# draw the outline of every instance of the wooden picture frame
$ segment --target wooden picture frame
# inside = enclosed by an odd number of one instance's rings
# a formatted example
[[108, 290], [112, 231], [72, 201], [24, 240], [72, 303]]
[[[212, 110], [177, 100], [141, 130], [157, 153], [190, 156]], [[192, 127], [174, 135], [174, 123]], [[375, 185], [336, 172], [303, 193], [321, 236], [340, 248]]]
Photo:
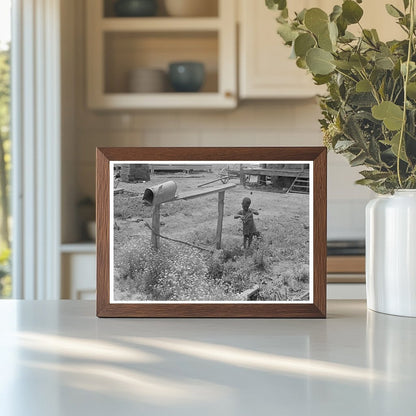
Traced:
[[[251, 147], [229, 148], [97, 148], [96, 183], [97, 218], [97, 317], [158, 317], [233, 318], [326, 318], [326, 254], [327, 172], [326, 168], [327, 150], [323, 147]], [[308, 275], [309, 295], [297, 300], [293, 295], [290, 302], [286, 291], [286, 301], [272, 300], [262, 301], [162, 301], [144, 300], [135, 301], [115, 300], [114, 265], [114, 166], [119, 169], [141, 163], [152, 165], [159, 162], [164, 165], [181, 163], [187, 165], [208, 162], [217, 169], [224, 164], [228, 164], [227, 179], [231, 177], [230, 163], [240, 167], [240, 175], [236, 174], [228, 185], [243, 183], [244, 189], [241, 185], [234, 190], [250, 194], [251, 185], [245, 189], [244, 181], [247, 176], [262, 178], [266, 182], [272, 178], [280, 178], [282, 168], [275, 173], [274, 167], [308, 166], [309, 196], [292, 196], [292, 191], [280, 197], [308, 201], [309, 224], [299, 224], [298, 229], [309, 230], [304, 245], [308, 247], [310, 275]], [[218, 192], [218, 218], [216, 244], [221, 236], [222, 219], [221, 208], [224, 192], [231, 187], [222, 184], [221, 176], [215, 180], [217, 173], [211, 173], [214, 184], [210, 185], [211, 192], [199, 185], [190, 193], [177, 194], [176, 190], [166, 189], [165, 201], [173, 201]], [[157, 247], [159, 235], [156, 228], [159, 216], [158, 208], [153, 207], [153, 224], [147, 225], [152, 247]], [[228, 208], [228, 213], [240, 204], [241, 196], [227, 197], [227, 203], [234, 205]], [[155, 202], [158, 197], [154, 187], [146, 189], [143, 194], [154, 191], [151, 196]], [[240, 250], [250, 250], [250, 242], [246, 243], [246, 236], [243, 224], [244, 246]], [[204, 175], [197, 176], [199, 182], [203, 181]], [[279, 191], [283, 193], [288, 191], [289, 187]], [[293, 216], [294, 222], [298, 216], [295, 212]], [[217, 205], [211, 211], [217, 213]], [[244, 215], [234, 217], [243, 219]], [[229, 213], [228, 220], [231, 224], [231, 218]], [[263, 184], [252, 184], [257, 187]], [[284, 255], [279, 260], [284, 261]]]

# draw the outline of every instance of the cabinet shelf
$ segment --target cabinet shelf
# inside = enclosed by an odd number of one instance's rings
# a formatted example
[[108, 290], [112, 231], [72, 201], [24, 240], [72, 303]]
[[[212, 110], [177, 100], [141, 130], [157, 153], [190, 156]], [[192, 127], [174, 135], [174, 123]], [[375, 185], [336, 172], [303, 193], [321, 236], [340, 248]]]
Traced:
[[[165, 16], [134, 18], [115, 17], [104, 13], [104, 0], [90, 0], [86, 2], [87, 12], [87, 102], [89, 108], [100, 110], [141, 109], [228, 109], [237, 107], [236, 4], [228, 0], [218, 0], [218, 16], [210, 17], [169, 17]], [[131, 92], [129, 78], [132, 71], [143, 68], [156, 69], [167, 72], [171, 62], [194, 61], [203, 63], [205, 67], [205, 81], [199, 93], [174, 93], [169, 85], [162, 90], [167, 92], [146, 94]]]
[[221, 20], [215, 17], [197, 18], [184, 18], [162, 17], [156, 17], [154, 18], [105, 18], [101, 20], [101, 30], [108, 32], [116, 31], [117, 32], [129, 31], [142, 32], [150, 32], [189, 31], [197, 32], [202, 31], [216, 31], [220, 29], [221, 25]]
[[235, 108], [235, 98], [231, 95], [221, 95], [217, 93], [164, 93], [146, 94], [120, 93], [118, 94], [103, 94], [93, 107], [101, 110], [110, 109], [157, 109], [165, 108], [178, 109], [198, 109], [209, 108], [213, 109], [222, 108]]

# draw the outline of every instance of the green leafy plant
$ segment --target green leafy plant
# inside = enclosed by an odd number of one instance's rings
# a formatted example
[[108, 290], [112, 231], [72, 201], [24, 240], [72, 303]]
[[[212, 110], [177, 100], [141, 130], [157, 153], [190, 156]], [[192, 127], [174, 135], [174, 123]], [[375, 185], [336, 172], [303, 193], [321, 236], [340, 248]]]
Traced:
[[[340, 5], [335, 5], [329, 14], [319, 8], [304, 9], [290, 17], [286, 0], [265, 0], [268, 8], [279, 11], [278, 21], [278, 33], [286, 44], [291, 47], [298, 66], [310, 72], [316, 84], [326, 85], [328, 94], [319, 98], [323, 117], [320, 121], [325, 145], [336, 152], [347, 157], [351, 166], [366, 166], [360, 174], [364, 177], [356, 182], [367, 186], [378, 193], [385, 194], [400, 188], [416, 189], [416, 84], [414, 0], [403, 0], [402, 10], [390, 4], [385, 5], [387, 11], [406, 34], [404, 40], [381, 41], [376, 30], [363, 28], [360, 23], [364, 12], [360, 4], [362, 0], [344, 0]], [[353, 24], [358, 27], [360, 35], [356, 36], [348, 30]]]

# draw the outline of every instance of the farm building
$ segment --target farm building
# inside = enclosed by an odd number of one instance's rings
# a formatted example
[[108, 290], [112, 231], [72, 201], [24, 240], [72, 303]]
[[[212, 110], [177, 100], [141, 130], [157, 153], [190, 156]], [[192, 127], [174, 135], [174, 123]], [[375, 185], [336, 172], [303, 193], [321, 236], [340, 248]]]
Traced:
[[120, 178], [122, 182], [129, 182], [150, 181], [150, 169], [149, 165], [145, 164], [123, 164], [121, 165], [116, 165], [115, 168], [115, 173], [114, 171], [115, 176]]

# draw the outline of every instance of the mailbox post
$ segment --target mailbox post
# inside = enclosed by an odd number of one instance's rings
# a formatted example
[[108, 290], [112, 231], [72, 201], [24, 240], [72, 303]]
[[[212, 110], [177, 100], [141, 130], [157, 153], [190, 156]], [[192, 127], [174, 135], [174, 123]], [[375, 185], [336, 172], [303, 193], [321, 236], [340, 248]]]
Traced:
[[222, 239], [223, 217], [224, 215], [224, 209], [225, 191], [222, 191], [218, 193], [218, 219], [217, 223], [216, 240], [216, 247], [218, 250], [221, 249]]
[[153, 206], [152, 221], [152, 230], [151, 243], [152, 247], [156, 250], [160, 248], [160, 207], [162, 203], [168, 202], [174, 200], [176, 196], [177, 184], [173, 181], [168, 181], [150, 188], [146, 188], [143, 198], [144, 202]]
[[152, 230], [151, 243], [152, 247], [156, 250], [160, 248], [160, 236], [159, 238], [160, 232], [160, 204], [158, 204], [153, 207], [152, 222]]
[[234, 184], [226, 184], [216, 187], [187, 192], [180, 195], [176, 195], [177, 185], [174, 181], [168, 181], [145, 190], [143, 197], [144, 204], [145, 203], [153, 206], [152, 223], [152, 229], [151, 244], [154, 249], [159, 249], [160, 245], [160, 208], [161, 204], [168, 202], [180, 200], [189, 200], [214, 193], [218, 193], [218, 215], [216, 235], [216, 248], [221, 249], [222, 232], [224, 212], [225, 191], [237, 186]]

